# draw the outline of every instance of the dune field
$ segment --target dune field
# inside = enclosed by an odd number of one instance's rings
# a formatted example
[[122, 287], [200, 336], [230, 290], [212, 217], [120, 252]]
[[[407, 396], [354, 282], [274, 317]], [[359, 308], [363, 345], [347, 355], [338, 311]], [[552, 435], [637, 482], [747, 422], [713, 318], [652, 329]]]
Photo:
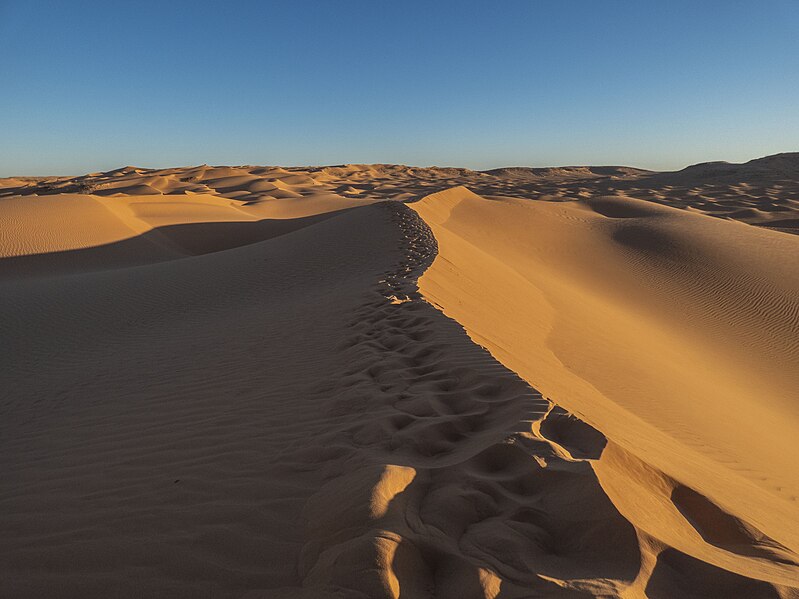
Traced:
[[0, 320], [5, 348], [0, 377], [0, 598], [508, 598], [548, 597], [697, 598], [799, 598], [799, 153], [770, 156], [743, 164], [707, 163], [668, 173], [621, 167], [504, 168], [487, 171], [383, 165], [316, 167], [197, 166], [157, 170], [131, 167], [76, 177], [0, 178]]

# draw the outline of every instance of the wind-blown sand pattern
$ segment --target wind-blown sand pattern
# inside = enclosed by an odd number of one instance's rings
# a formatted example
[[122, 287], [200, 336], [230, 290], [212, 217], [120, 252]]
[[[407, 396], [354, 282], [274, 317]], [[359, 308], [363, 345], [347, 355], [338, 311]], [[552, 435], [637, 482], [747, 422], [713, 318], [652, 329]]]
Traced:
[[799, 154], [784, 154], [737, 165], [713, 163], [664, 174], [623, 167], [508, 168], [491, 171], [375, 165], [304, 168], [207, 166], [154, 170], [130, 167], [73, 178], [0, 179], [0, 318], [6, 350], [0, 375], [0, 466], [0, 595], [4, 597], [331, 597], [352, 598], [693, 597], [799, 598], [799, 236]]

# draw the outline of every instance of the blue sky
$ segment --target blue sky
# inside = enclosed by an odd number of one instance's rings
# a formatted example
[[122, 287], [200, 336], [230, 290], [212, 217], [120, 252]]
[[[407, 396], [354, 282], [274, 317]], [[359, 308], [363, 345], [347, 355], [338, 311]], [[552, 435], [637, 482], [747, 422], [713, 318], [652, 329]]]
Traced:
[[508, 165], [622, 164], [670, 170], [707, 160], [738, 161], [799, 148], [799, 0], [723, 1], [431, 1], [333, 0], [268, 2], [0, 0], [0, 175], [77, 174], [132, 164], [149, 167], [201, 164], [272, 164], [291, 165], [378, 162], [487, 168]]

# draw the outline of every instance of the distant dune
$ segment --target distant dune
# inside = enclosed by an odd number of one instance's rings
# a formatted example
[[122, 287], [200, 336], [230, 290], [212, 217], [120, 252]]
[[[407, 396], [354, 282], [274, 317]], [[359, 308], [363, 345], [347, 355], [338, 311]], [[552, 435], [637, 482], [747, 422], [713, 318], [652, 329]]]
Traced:
[[0, 496], [0, 597], [520, 598], [524, 597], [799, 598], [799, 215], [799, 152], [737, 164], [706, 163], [667, 174], [620, 166], [497, 169], [484, 172], [455, 168], [361, 165], [315, 167], [201, 166], [155, 170], [131, 167], [76, 177], [0, 178], [0, 319], [7, 350], [0, 371], [0, 457], [4, 479]]

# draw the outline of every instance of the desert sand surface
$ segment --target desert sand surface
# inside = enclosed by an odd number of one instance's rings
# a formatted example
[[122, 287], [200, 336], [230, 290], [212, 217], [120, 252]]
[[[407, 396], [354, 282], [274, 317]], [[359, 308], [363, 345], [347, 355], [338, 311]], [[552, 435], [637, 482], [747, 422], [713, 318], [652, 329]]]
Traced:
[[0, 178], [0, 320], [5, 348], [0, 376], [0, 597], [490, 598], [564, 597], [681, 598], [799, 598], [799, 153], [770, 156], [743, 164], [707, 163], [668, 173], [621, 167], [502, 168], [489, 171], [381, 165], [317, 167], [199, 166], [156, 170], [130, 167], [75, 177]]

